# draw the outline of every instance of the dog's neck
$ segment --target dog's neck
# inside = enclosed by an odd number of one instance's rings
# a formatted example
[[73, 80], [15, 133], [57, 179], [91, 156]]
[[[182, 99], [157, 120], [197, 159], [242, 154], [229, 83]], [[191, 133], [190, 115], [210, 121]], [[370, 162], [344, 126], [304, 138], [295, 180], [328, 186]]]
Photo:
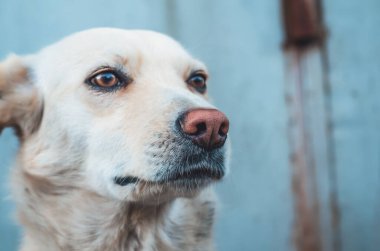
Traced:
[[[122, 202], [103, 197], [92, 192], [69, 187], [56, 187], [47, 181], [26, 174], [22, 175], [24, 187], [15, 197], [22, 198], [19, 202], [19, 217], [26, 230], [26, 242], [23, 247], [33, 246], [40, 251], [45, 250], [53, 251], [70, 250], [94, 251], [101, 250], [117, 251], [136, 250], [184, 250], [198, 242], [209, 242], [211, 235], [211, 229], [213, 214], [213, 208], [210, 203], [198, 202], [191, 200], [182, 199], [158, 205], [141, 205], [134, 203]], [[201, 236], [201, 240], [196, 240], [194, 234]], [[25, 247], [23, 251], [34, 250]]]
[[152, 206], [144, 206], [136, 204], [117, 201], [106, 198], [91, 192], [67, 187], [63, 189], [58, 189], [52, 186], [49, 182], [29, 176], [27, 176], [24, 190], [27, 200], [28, 207], [22, 207], [20, 214], [21, 221], [27, 228], [27, 234], [31, 234], [38, 241], [44, 246], [50, 246], [50, 250], [139, 250], [143, 239], [150, 238], [154, 238], [153, 233], [150, 229], [157, 227], [164, 226], [165, 222], [164, 217], [169, 209], [171, 203]]

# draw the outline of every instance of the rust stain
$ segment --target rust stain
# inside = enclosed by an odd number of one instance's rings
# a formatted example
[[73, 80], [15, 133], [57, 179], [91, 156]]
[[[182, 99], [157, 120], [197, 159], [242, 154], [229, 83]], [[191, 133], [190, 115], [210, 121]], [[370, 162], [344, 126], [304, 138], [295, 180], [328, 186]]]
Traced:
[[318, 205], [310, 205], [310, 201], [309, 194], [307, 194], [307, 185], [308, 181], [304, 172], [304, 163], [296, 159], [299, 157], [293, 157], [293, 163], [294, 167], [299, 170], [294, 173], [292, 183], [293, 192], [295, 196], [296, 200], [295, 208], [296, 212], [296, 216], [294, 234], [294, 242], [297, 250], [302, 251], [318, 251], [322, 250], [321, 243], [321, 239], [319, 229]]
[[282, 9], [285, 38], [284, 45], [285, 49], [295, 48], [298, 49], [302, 49], [322, 45], [325, 39], [325, 28], [322, 21], [322, 17], [321, 4], [319, 0], [282, 0]]
[[336, 189], [334, 189], [331, 195], [330, 199], [330, 203], [332, 214], [332, 225], [334, 233], [333, 246], [334, 250], [338, 251], [342, 249], [341, 242], [340, 223], [341, 216], [340, 213], [340, 209], [338, 203], [337, 197], [337, 193]]
[[310, 146], [311, 145], [308, 128], [305, 119], [304, 104], [305, 106], [302, 61], [307, 57], [309, 49], [318, 47], [323, 59], [323, 88], [326, 102], [324, 106], [326, 113], [327, 144], [329, 176], [330, 191], [329, 198], [329, 208], [331, 217], [332, 241], [331, 245], [334, 251], [341, 251], [340, 228], [340, 211], [337, 197], [334, 144], [332, 132], [330, 85], [328, 77], [328, 58], [325, 46], [326, 34], [326, 29], [323, 21], [322, 0], [282, 0], [282, 9], [284, 29], [284, 47], [292, 61], [291, 68], [295, 77], [293, 93], [286, 95], [286, 102], [291, 112], [289, 128], [289, 135], [291, 151], [291, 164], [293, 169], [292, 188], [295, 200], [294, 211], [295, 209], [294, 243], [297, 251], [320, 251], [324, 248], [320, 223], [320, 208], [318, 195], [318, 186], [316, 178], [316, 164]]
[[331, 187], [330, 202], [330, 209], [332, 213], [332, 227], [334, 236], [332, 245], [334, 249], [334, 251], [338, 251], [342, 250], [341, 233], [340, 225], [341, 219], [341, 213], [338, 201], [337, 175], [336, 170], [336, 163], [335, 142], [333, 138], [333, 129], [331, 95], [331, 83], [329, 77], [329, 63], [327, 50], [324, 44], [321, 48], [323, 77], [323, 88], [326, 99], [325, 108], [326, 112], [327, 130], [328, 144], [327, 149], [330, 167], [329, 171], [329, 175]]
[[302, 58], [300, 54], [296, 53], [291, 55], [294, 61], [293, 67], [295, 76], [293, 99], [294, 102], [289, 106], [289, 110], [292, 111], [291, 116], [292, 123], [289, 127], [296, 131], [289, 135], [292, 144], [290, 149], [292, 149], [291, 162], [293, 168], [292, 185], [292, 189], [295, 200], [295, 213], [294, 238], [294, 243], [298, 251], [322, 251], [322, 242], [320, 234], [319, 218], [320, 220], [317, 186], [316, 182], [315, 163], [314, 159], [311, 153], [309, 133], [307, 129], [304, 107], [305, 102], [303, 94], [304, 92], [303, 79]]

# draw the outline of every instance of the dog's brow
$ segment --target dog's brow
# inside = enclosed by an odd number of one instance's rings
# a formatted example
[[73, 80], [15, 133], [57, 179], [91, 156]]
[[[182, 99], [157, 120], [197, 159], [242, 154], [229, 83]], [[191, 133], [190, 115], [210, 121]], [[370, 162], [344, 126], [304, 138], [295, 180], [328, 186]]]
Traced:
[[204, 70], [206, 72], [207, 72], [207, 68], [205, 64], [203, 62], [199, 61], [195, 61], [194, 65], [193, 63], [193, 68], [198, 68]]
[[117, 64], [126, 65], [128, 64], [128, 58], [124, 56], [120, 55], [116, 55], [115, 57], [117, 62], [119, 63]]
[[197, 61], [195, 61], [195, 62], [187, 67], [184, 73], [184, 78], [185, 78], [189, 77], [192, 73], [197, 72], [202, 72], [206, 75], [207, 75], [208, 77], [209, 73], [206, 66], [201, 62]]

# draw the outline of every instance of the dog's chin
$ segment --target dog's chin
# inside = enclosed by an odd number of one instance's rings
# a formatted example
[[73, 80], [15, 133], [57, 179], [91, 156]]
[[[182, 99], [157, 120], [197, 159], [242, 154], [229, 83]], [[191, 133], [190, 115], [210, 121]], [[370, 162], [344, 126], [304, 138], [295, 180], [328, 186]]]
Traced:
[[191, 198], [196, 196], [205, 188], [215, 181], [211, 179], [195, 179], [193, 180], [179, 180], [167, 182], [161, 182], [141, 181], [136, 185], [137, 193], [133, 193], [134, 200], [145, 204], [161, 204], [172, 200], [176, 198]]

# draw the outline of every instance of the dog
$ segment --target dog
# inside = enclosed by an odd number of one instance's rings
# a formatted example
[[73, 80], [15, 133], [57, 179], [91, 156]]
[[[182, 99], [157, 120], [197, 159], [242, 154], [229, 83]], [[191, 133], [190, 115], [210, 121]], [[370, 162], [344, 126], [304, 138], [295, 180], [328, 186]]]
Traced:
[[190, 56], [177, 42], [165, 35], [152, 31], [105, 28], [95, 28], [73, 34], [35, 54], [23, 56], [11, 55], [0, 63], [0, 128], [13, 127], [20, 142], [20, 148], [14, 166], [11, 170], [11, 191], [17, 206], [17, 217], [24, 230], [20, 251], [139, 251], [172, 250], [204, 251], [215, 250], [212, 233], [216, 202], [212, 185], [226, 175], [229, 150], [228, 136], [229, 122], [226, 116], [211, 104], [207, 95], [208, 72], [204, 64]]

